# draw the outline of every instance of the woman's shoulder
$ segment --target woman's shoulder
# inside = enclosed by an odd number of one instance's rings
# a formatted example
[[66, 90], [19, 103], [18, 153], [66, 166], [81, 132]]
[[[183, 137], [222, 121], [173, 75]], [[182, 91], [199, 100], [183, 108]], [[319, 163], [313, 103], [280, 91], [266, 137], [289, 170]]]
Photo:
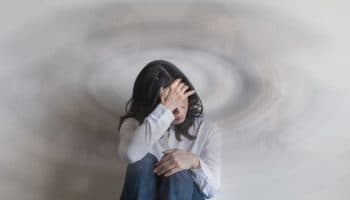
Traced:
[[128, 118], [124, 118], [121, 122], [120, 129], [121, 130], [125, 128], [135, 127], [139, 125], [139, 123], [137, 119], [132, 117], [126, 117]]

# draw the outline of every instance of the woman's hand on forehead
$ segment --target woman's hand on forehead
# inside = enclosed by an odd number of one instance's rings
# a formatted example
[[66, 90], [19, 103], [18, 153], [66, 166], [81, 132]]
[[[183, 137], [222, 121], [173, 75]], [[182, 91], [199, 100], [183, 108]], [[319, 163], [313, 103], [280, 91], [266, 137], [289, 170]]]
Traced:
[[160, 94], [161, 102], [171, 110], [173, 111], [176, 107], [179, 107], [187, 101], [189, 96], [195, 93], [195, 90], [186, 91], [190, 87], [181, 81], [181, 79], [176, 79], [170, 86], [165, 88], [161, 87], [160, 90]]
[[170, 87], [172, 88], [176, 88], [178, 84], [180, 84], [182, 80], [181, 78], [179, 78], [175, 79], [171, 84]]

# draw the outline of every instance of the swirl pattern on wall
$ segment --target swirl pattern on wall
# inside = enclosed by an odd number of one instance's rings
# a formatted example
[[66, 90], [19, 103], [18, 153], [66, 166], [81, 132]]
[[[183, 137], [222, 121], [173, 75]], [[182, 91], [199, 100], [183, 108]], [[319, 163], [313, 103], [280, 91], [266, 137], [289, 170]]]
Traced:
[[[306, 128], [305, 123], [325, 122], [323, 118], [316, 118], [323, 106], [321, 88], [311, 81], [293, 61], [299, 52], [313, 50], [322, 37], [299, 23], [265, 8], [232, 4], [225, 5], [210, 3], [166, 3], [137, 4], [125, 3], [60, 10], [35, 24], [27, 24], [25, 32], [16, 34], [7, 43], [9, 52], [5, 55], [14, 66], [24, 66], [9, 68], [3, 75], [3, 81], [14, 88], [7, 89], [2, 101], [9, 106], [3, 111], [8, 141], [3, 148], [9, 150], [14, 143], [21, 147], [12, 157], [14, 163], [19, 166], [29, 160], [41, 167], [24, 172], [24, 181], [18, 182], [18, 176], [13, 176], [12, 183], [6, 183], [8, 188], [25, 188], [31, 179], [39, 180], [25, 196], [36, 200], [36, 190], [44, 191], [44, 199], [107, 199], [119, 194], [125, 165], [118, 160], [116, 129], [119, 115], [123, 114], [126, 102], [131, 95], [132, 84], [141, 68], [150, 61], [156, 59], [165, 59], [174, 63], [188, 75], [203, 101], [205, 114], [222, 128], [224, 159], [223, 167], [228, 177], [242, 178], [240, 183], [225, 180], [222, 196], [229, 195], [231, 185], [243, 199], [252, 199], [245, 190], [253, 182], [254, 188], [259, 184], [253, 181], [259, 171], [251, 174], [247, 160], [271, 159], [264, 169], [276, 166], [276, 154], [270, 152], [303, 152], [316, 153], [302, 145], [307, 143], [302, 134], [295, 133], [296, 128]], [[19, 169], [7, 167], [6, 172], [15, 174]], [[290, 196], [302, 190], [294, 185]], [[247, 180], [237, 173], [241, 169]], [[283, 178], [283, 174], [277, 170], [276, 174]], [[270, 178], [263, 179], [270, 183]]]

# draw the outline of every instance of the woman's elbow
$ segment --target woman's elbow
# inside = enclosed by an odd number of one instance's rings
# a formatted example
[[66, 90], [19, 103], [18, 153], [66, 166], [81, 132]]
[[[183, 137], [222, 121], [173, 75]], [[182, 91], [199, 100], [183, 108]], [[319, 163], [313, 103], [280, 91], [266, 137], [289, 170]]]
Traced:
[[214, 183], [210, 188], [205, 194], [206, 198], [210, 198], [209, 199], [214, 197], [217, 196], [217, 195], [220, 190], [220, 184], [218, 183]]
[[124, 148], [119, 150], [121, 159], [129, 164], [135, 163], [136, 162], [140, 160], [141, 160], [144, 155], [142, 155], [147, 153], [142, 153], [139, 149], [135, 149], [135, 148], [129, 146], [129, 147]]

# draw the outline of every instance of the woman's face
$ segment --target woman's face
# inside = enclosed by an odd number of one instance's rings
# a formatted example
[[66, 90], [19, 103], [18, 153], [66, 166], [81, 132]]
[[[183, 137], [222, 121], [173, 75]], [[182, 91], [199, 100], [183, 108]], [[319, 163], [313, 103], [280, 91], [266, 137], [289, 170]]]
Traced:
[[187, 114], [188, 108], [188, 96], [186, 99], [182, 101], [178, 107], [173, 111], [173, 113], [175, 117], [174, 121], [172, 122], [175, 124], [180, 124], [184, 122]]

